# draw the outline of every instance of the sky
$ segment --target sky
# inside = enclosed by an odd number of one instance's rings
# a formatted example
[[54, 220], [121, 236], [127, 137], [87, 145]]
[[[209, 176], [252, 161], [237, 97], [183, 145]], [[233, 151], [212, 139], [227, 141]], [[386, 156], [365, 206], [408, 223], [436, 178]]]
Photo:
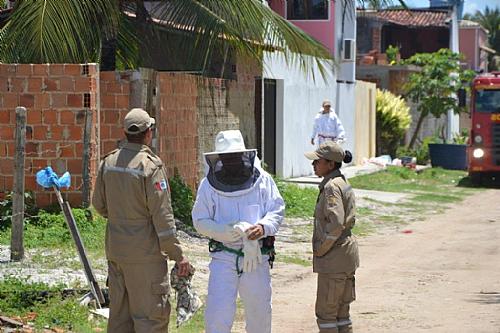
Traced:
[[[474, 14], [476, 10], [483, 11], [487, 4], [489, 8], [500, 7], [500, 0], [465, 0], [464, 5], [464, 13]], [[404, 0], [410, 8], [421, 8], [429, 6], [429, 0]]]

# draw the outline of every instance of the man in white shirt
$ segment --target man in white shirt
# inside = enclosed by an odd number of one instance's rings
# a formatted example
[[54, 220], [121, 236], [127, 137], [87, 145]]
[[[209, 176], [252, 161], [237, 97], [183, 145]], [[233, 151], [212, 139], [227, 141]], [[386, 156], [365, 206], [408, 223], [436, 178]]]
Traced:
[[316, 136], [318, 137], [317, 144], [318, 146], [322, 143], [326, 141], [343, 141], [345, 138], [345, 131], [343, 126], [340, 120], [331, 107], [331, 103], [329, 100], [325, 100], [322, 105], [322, 110], [315, 116], [313, 130], [311, 137], [311, 144], [314, 145]]
[[284, 202], [271, 176], [257, 165], [256, 149], [246, 149], [239, 129], [219, 132], [215, 141], [215, 151], [203, 154], [209, 167], [206, 177], [201, 181], [192, 213], [193, 223], [198, 232], [210, 238], [209, 247], [211, 259], [209, 266], [210, 271], [205, 316], [205, 333], [231, 333], [236, 307], [236, 300], [239, 293], [244, 306], [247, 333], [271, 333], [271, 286], [270, 265], [274, 257], [274, 238], [283, 219], [284, 211]]

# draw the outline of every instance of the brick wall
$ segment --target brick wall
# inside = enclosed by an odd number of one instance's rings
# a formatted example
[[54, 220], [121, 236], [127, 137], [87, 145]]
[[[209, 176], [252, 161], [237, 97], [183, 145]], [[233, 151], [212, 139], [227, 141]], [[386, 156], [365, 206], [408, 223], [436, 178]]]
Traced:
[[[25, 187], [27, 191], [33, 191], [38, 205], [45, 206], [58, 203], [52, 190], [45, 190], [36, 184], [35, 177], [36, 172], [49, 165], [60, 175], [67, 170], [73, 175], [71, 189], [62, 191], [72, 205], [80, 205], [82, 201], [83, 173], [84, 130], [87, 113], [91, 118], [92, 124], [96, 124], [97, 106], [98, 67], [94, 64], [82, 65], [74, 64], [0, 64], [0, 192], [12, 191], [15, 147], [14, 137], [15, 133], [15, 107], [22, 106], [27, 107], [25, 175]], [[90, 135], [90, 162], [87, 166], [87, 171], [95, 169], [96, 163], [95, 152], [96, 146], [94, 127], [92, 127]]]
[[176, 170], [183, 178], [192, 189], [196, 189], [198, 178], [198, 132], [197, 134], [198, 123], [197, 119], [198, 77], [190, 75], [175, 73], [159, 72], [157, 75], [156, 88], [157, 86], [157, 106], [156, 110], [157, 132], [157, 152], [167, 167], [167, 172], [169, 176], [173, 176]]
[[123, 124], [124, 117], [130, 109], [129, 100], [130, 102], [130, 80], [133, 74], [132, 71], [117, 72], [113, 71], [100, 72], [100, 110], [98, 139], [100, 143], [99, 158], [118, 147], [120, 141], [124, 139]]

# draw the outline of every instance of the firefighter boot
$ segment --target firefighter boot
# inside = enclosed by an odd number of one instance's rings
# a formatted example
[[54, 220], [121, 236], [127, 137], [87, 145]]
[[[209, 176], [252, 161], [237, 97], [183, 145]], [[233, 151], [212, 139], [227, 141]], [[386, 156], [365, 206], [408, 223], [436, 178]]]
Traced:
[[350, 319], [349, 318], [345, 318], [343, 319], [339, 318], [338, 323], [337, 321], [338, 333], [353, 333], [352, 323]]

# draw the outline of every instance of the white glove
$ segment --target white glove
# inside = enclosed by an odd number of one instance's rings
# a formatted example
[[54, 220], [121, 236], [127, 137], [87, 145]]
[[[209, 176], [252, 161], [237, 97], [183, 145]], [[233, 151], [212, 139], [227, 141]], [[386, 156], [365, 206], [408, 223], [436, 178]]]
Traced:
[[207, 219], [203, 219], [199, 220], [195, 220], [194, 225], [197, 231], [202, 234], [211, 238], [217, 241], [224, 242], [234, 242], [240, 239], [241, 237], [240, 233], [235, 229], [234, 230], [233, 224], [216, 224], [213, 220]]
[[242, 250], [244, 254], [243, 261], [243, 272], [248, 273], [253, 271], [257, 269], [258, 265], [262, 263], [262, 256], [258, 240], [249, 240], [245, 232], [252, 225], [247, 222], [238, 222], [233, 228], [238, 231], [243, 240], [243, 248]]

